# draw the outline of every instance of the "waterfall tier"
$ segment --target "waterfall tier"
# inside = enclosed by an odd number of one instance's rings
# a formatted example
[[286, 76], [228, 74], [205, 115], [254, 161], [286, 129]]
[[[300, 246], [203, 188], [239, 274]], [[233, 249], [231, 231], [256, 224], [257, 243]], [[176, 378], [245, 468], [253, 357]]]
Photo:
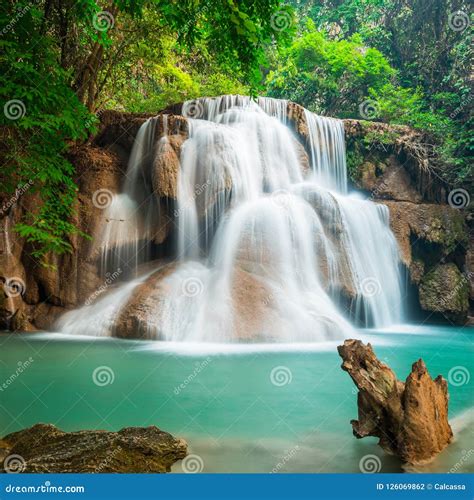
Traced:
[[[125, 285], [102, 299], [109, 313], [96, 324], [100, 302], [69, 313], [60, 320], [63, 331], [90, 334], [112, 334], [115, 328], [124, 336], [124, 328], [139, 328], [140, 336], [175, 341], [210, 341], [231, 342], [239, 339], [274, 341], [321, 341], [351, 336], [352, 323], [378, 327], [401, 321], [402, 309], [398, 248], [389, 227], [388, 209], [348, 192], [343, 122], [304, 112], [309, 141], [299, 137], [288, 115], [288, 102], [261, 97], [257, 102], [245, 96], [223, 96], [219, 98], [205, 98], [183, 103], [182, 113], [188, 121], [187, 134], [180, 147], [173, 216], [175, 227], [173, 249], [174, 264]], [[173, 138], [168, 129], [168, 114], [146, 120], [139, 131], [131, 154], [123, 192], [115, 195], [106, 215], [109, 224], [96, 237], [104, 268], [118, 266], [125, 260], [138, 272], [141, 263], [151, 260], [149, 249], [159, 224], [160, 202], [156, 195], [157, 185], [164, 179], [163, 165], [169, 160]]]

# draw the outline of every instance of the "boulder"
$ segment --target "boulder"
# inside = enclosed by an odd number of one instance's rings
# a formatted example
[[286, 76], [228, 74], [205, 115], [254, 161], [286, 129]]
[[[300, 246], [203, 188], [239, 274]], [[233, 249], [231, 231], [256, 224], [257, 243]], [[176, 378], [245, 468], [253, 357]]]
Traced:
[[180, 161], [181, 147], [187, 137], [183, 135], [169, 135], [160, 139], [157, 145], [157, 150], [152, 169], [152, 183], [154, 194], [160, 198], [168, 198], [177, 200], [178, 194], [178, 175], [180, 168]]
[[411, 372], [404, 383], [398, 380], [394, 372], [386, 365], [377, 359], [370, 344], [365, 345], [359, 340], [350, 339], [344, 341], [344, 345], [338, 346], [338, 352], [343, 360], [342, 369], [348, 372], [358, 389], [358, 420], [351, 420], [354, 435], [358, 438], [369, 436], [378, 437], [380, 446], [389, 453], [397, 456], [406, 464], [421, 464], [429, 462], [451, 442], [453, 435], [448, 419], [448, 388], [446, 380], [440, 375], [432, 380], [422, 359], [413, 363]]
[[4, 472], [43, 473], [161, 473], [170, 472], [171, 467], [175, 462], [184, 458], [187, 453], [187, 445], [184, 440], [178, 439], [154, 426], [146, 427], [129, 427], [116, 432], [97, 430], [86, 430], [75, 432], [65, 432], [50, 424], [37, 424], [29, 428], [7, 435], [0, 442], [0, 451]]
[[423, 276], [419, 288], [419, 294], [421, 307], [425, 310], [444, 313], [448, 315], [466, 315], [469, 307], [469, 277], [461, 273], [458, 268], [454, 263], [449, 263], [445, 264], [440, 264], [436, 266]]
[[[410, 266], [414, 256], [415, 243], [419, 244], [423, 242], [431, 245], [431, 250], [437, 251], [437, 260], [447, 256], [455, 250], [458, 245], [467, 246], [467, 229], [463, 215], [460, 211], [447, 205], [426, 204], [418, 204], [403, 202], [383, 201], [390, 211], [390, 225], [399, 244], [402, 260], [405, 265]], [[414, 244], [412, 240], [417, 240]]]

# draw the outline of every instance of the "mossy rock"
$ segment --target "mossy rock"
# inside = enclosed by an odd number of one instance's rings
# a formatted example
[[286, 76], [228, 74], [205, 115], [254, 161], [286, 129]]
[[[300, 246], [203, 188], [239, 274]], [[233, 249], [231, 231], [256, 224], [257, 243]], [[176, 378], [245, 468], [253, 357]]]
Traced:
[[466, 315], [469, 305], [468, 299], [469, 287], [469, 282], [465, 275], [462, 274], [454, 263], [449, 263], [436, 266], [422, 278], [419, 289], [419, 294], [421, 307], [425, 310], [458, 315]]

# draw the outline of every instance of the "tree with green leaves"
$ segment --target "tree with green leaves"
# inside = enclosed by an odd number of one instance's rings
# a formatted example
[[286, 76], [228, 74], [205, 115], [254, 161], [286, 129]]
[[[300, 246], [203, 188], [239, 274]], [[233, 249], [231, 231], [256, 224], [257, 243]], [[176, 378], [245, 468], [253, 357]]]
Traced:
[[[94, 129], [95, 119], [91, 112], [97, 111], [111, 93], [111, 84], [127, 64], [133, 68], [134, 61], [125, 59], [134, 55], [132, 48], [172, 42], [188, 59], [198, 48], [206, 50], [201, 61], [212, 60], [222, 75], [236, 73], [255, 93], [261, 82], [261, 67], [265, 62], [267, 45], [291, 38], [291, 29], [281, 30], [275, 23], [282, 16], [291, 21], [292, 9], [282, 6], [280, 0], [117, 0], [106, 2], [92, 0], [40, 0], [36, 2], [5, 0], [0, 7], [1, 52], [0, 57], [0, 96], [4, 112], [1, 117], [0, 151], [2, 164], [0, 192], [11, 192], [29, 182], [40, 194], [42, 202], [36, 213], [15, 228], [35, 247], [35, 255], [41, 256], [50, 251], [59, 253], [72, 250], [67, 237], [76, 230], [71, 220], [75, 207], [76, 187], [73, 181], [73, 166], [63, 157], [71, 142], [85, 140]], [[163, 69], [181, 77], [179, 68], [168, 66]], [[219, 80], [213, 85], [219, 91]], [[223, 85], [230, 83], [222, 78]]]

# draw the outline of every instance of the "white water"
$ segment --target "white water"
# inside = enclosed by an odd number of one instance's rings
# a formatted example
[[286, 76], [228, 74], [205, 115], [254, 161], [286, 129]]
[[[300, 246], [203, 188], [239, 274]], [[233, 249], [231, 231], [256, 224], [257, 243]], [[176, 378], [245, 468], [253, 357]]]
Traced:
[[[147, 325], [157, 339], [194, 342], [231, 342], [238, 339], [286, 342], [326, 341], [350, 336], [353, 332], [350, 321], [351, 316], [363, 324], [379, 327], [401, 322], [402, 307], [397, 244], [389, 228], [387, 208], [348, 194], [343, 122], [305, 112], [309, 132], [310, 170], [306, 171], [300, 161], [302, 146], [287, 123], [287, 102], [263, 98], [256, 103], [243, 96], [224, 96], [216, 99], [202, 99], [183, 104], [183, 114], [190, 120], [189, 137], [182, 146], [177, 205], [177, 269], [166, 278], [167, 293], [155, 310], [148, 314]], [[150, 196], [153, 158], [166, 136], [157, 139], [155, 131], [158, 117], [147, 121], [140, 129], [131, 156], [123, 193], [115, 197], [107, 215], [113, 224], [99, 238], [103, 259], [110, 260], [111, 254], [138, 263], [147, 259], [147, 255], [136, 251], [149, 241], [159, 213], [156, 197]], [[96, 331], [90, 310], [74, 311], [74, 321], [62, 324], [63, 330], [71, 333]], [[356, 294], [350, 304], [342, 300], [341, 290], [346, 285]], [[119, 297], [122, 306], [130, 290], [129, 282]], [[100, 333], [112, 330], [100, 323]]]

